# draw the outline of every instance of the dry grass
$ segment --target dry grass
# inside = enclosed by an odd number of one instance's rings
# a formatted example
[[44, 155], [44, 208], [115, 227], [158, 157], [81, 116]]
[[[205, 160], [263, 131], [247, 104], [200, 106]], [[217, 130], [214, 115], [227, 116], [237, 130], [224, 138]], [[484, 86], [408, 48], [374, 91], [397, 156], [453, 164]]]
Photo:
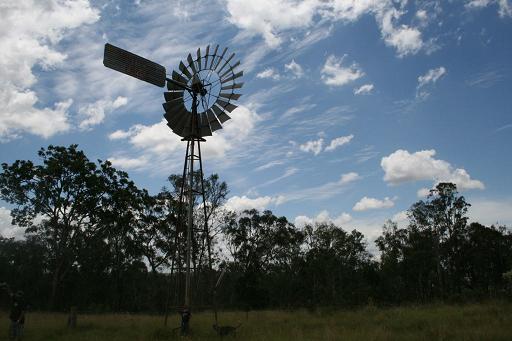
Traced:
[[[446, 340], [512, 340], [512, 305], [504, 303], [489, 303], [459, 306], [441, 305], [380, 309], [371, 307], [350, 311], [320, 311], [316, 313], [310, 313], [306, 311], [266, 311], [250, 312], [247, 320], [244, 312], [225, 312], [220, 314], [221, 324], [235, 325], [242, 323], [235, 338], [228, 336], [223, 339], [254, 340]], [[163, 328], [163, 318], [158, 316], [121, 314], [95, 315], [79, 315], [77, 329], [69, 331], [66, 327], [67, 316], [64, 314], [28, 313], [24, 340], [165, 340], [182, 339], [171, 331], [171, 327], [178, 326], [178, 316], [172, 316], [169, 328]], [[212, 329], [213, 313], [200, 313], [192, 316], [191, 324], [193, 333], [191, 340], [219, 340]], [[8, 324], [7, 316], [2, 314], [3, 331], [0, 340], [6, 339]]]

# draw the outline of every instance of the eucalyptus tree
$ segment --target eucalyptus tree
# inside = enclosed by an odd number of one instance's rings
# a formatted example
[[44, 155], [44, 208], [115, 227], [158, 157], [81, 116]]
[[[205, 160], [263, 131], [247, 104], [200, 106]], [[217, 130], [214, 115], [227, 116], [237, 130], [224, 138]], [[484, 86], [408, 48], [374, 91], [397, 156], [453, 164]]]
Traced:
[[29, 160], [17, 160], [11, 164], [3, 163], [0, 178], [0, 198], [15, 206], [11, 211], [13, 224], [25, 227], [28, 234], [37, 234], [48, 250], [49, 270], [52, 276], [50, 299], [50, 306], [54, 305], [57, 292], [60, 284], [74, 264], [80, 251], [83, 247], [88, 235], [92, 234], [98, 227], [96, 214], [100, 208], [104, 188], [102, 184], [101, 175], [96, 165], [87, 158], [85, 154], [77, 149], [77, 145], [71, 145], [67, 147], [49, 145], [47, 149], [41, 148], [38, 153], [41, 163], [35, 164]]

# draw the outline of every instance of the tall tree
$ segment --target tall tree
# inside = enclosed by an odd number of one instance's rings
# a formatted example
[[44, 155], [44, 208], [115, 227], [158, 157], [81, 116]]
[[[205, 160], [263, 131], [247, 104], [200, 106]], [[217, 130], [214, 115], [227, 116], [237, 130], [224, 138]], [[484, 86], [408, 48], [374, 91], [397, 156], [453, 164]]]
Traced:
[[37, 166], [30, 161], [18, 160], [10, 165], [3, 162], [0, 177], [0, 194], [2, 199], [16, 206], [11, 212], [13, 219], [13, 224], [26, 227], [28, 233], [37, 234], [48, 248], [50, 268], [52, 279], [50, 298], [50, 307], [54, 304], [58, 287], [74, 263], [85, 240], [85, 234], [96, 227], [96, 219], [95, 214], [98, 210], [102, 193], [101, 178], [95, 164], [89, 161], [82, 151], [77, 150], [77, 145], [62, 147], [50, 145], [47, 149], [42, 148], [38, 153], [42, 163]]

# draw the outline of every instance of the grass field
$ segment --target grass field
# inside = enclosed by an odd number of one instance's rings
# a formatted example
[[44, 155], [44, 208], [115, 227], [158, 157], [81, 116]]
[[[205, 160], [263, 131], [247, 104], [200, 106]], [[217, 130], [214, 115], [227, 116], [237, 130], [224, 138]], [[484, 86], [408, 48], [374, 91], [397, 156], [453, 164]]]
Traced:
[[[250, 312], [247, 320], [244, 312], [224, 312], [219, 315], [220, 325], [235, 325], [242, 323], [235, 338], [231, 336], [223, 337], [226, 340], [358, 340], [512, 340], [512, 304], [498, 303], [487, 303], [461, 306], [441, 305], [382, 309], [370, 307], [351, 311], [322, 311], [315, 313], [304, 311], [260, 311]], [[171, 331], [171, 327], [178, 326], [178, 316], [172, 316], [169, 327], [164, 329], [162, 317], [143, 315], [113, 315], [78, 315], [78, 328], [69, 331], [66, 327], [67, 315], [61, 314], [29, 313], [27, 317], [24, 340], [164, 340], [183, 339]], [[220, 339], [212, 329], [213, 317], [211, 313], [194, 314], [191, 321], [192, 333], [190, 340], [216, 340]], [[8, 322], [6, 314], [1, 315], [3, 330], [0, 340], [7, 339]]]

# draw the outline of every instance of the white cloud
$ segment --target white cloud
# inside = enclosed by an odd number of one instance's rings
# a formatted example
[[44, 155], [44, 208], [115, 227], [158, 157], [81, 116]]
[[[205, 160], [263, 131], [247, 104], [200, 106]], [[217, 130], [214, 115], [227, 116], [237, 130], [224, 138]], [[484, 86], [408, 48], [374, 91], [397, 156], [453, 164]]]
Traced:
[[292, 60], [289, 64], [285, 64], [285, 70], [289, 71], [297, 78], [301, 78], [304, 74], [303, 68], [297, 63], [296, 64], [295, 60]]
[[468, 8], [473, 9], [477, 9], [485, 7], [492, 4], [497, 4], [498, 6], [498, 12], [500, 16], [501, 17], [512, 16], [512, 7], [509, 1], [510, 0], [468, 0], [465, 6]]
[[108, 160], [115, 166], [126, 170], [131, 169], [139, 169], [144, 167], [148, 165], [148, 161], [147, 158], [143, 157], [136, 158], [116, 157], [109, 157]]
[[312, 24], [315, 11], [318, 5], [317, 0], [308, 0], [299, 2], [292, 0], [269, 0], [249, 1], [227, 0], [227, 10], [229, 14], [228, 20], [233, 24], [242, 29], [250, 35], [261, 35], [264, 39], [267, 45], [271, 47], [276, 47], [280, 44], [282, 40], [279, 36], [279, 32], [289, 29], [306, 27]]
[[408, 216], [408, 212], [406, 211], [401, 211], [397, 213], [390, 219], [395, 222], [396, 222], [399, 227], [405, 227], [408, 223], [409, 221]]
[[276, 160], [274, 161], [272, 161], [265, 164], [256, 168], [255, 171], [259, 171], [267, 169], [280, 165], [284, 164], [284, 161]]
[[98, 20], [99, 16], [97, 10], [91, 7], [88, 1], [62, 1], [49, 3], [39, 1], [21, 0], [2, 6], [0, 28], [1, 35], [0, 46], [0, 140], [7, 140], [18, 137], [25, 132], [47, 138], [55, 134], [67, 131], [71, 127], [68, 121], [68, 109], [72, 103], [71, 99], [62, 100], [54, 104], [54, 108], [48, 107], [40, 109], [39, 99], [36, 92], [32, 88], [38, 80], [32, 70], [35, 65], [46, 71], [63, 65], [66, 55], [56, 50], [56, 46], [65, 36], [68, 32], [82, 25], [92, 23]]
[[283, 199], [282, 202], [306, 200], [322, 200], [327, 199], [344, 191], [348, 184], [361, 179], [361, 178], [358, 174], [354, 172], [349, 172], [341, 175], [339, 179], [340, 180], [328, 182], [317, 186], [311, 187], [301, 188], [301, 189], [285, 193], [282, 195]]
[[78, 112], [83, 118], [79, 125], [79, 129], [85, 130], [89, 129], [93, 126], [101, 123], [104, 119], [106, 114], [111, 112], [114, 110], [127, 104], [128, 101], [126, 97], [118, 96], [114, 101], [107, 99], [99, 100], [94, 103], [85, 106], [80, 108]]
[[[112, 132], [109, 136], [110, 140], [127, 139], [133, 149], [133, 154], [127, 155], [126, 151], [121, 152], [124, 156], [120, 159], [131, 166], [139, 168], [164, 169], [168, 171], [170, 167], [176, 167], [183, 162], [182, 157], [186, 143], [181, 141], [181, 137], [173, 133], [167, 125], [167, 121], [163, 118], [160, 122], [150, 125], [135, 125], [127, 130], [119, 130]], [[266, 137], [260, 132], [258, 136], [255, 127], [261, 118], [256, 112], [244, 106], [240, 106], [228, 115], [232, 118], [223, 125], [223, 129], [206, 138], [207, 142], [201, 144], [201, 150], [203, 157], [220, 162], [225, 165], [236, 158], [248, 157], [252, 152], [250, 148], [257, 146], [260, 140]], [[116, 155], [112, 155], [113, 159], [117, 159]], [[147, 161], [145, 166], [141, 160]]]
[[351, 173], [346, 173], [341, 176], [339, 183], [343, 185], [360, 179], [361, 178], [359, 174], [355, 172], [349, 172]]
[[[437, 152], [434, 150], [425, 150], [416, 152], [411, 154], [408, 151], [399, 149], [388, 156], [382, 158], [381, 162], [381, 166], [385, 173], [384, 180], [394, 185], [407, 182], [422, 180], [430, 180], [434, 181], [434, 185], [440, 182], [451, 182], [457, 185], [458, 190], [462, 191], [472, 189], [484, 189], [485, 187], [481, 181], [472, 179], [466, 170], [459, 168], [455, 169], [446, 161], [433, 158]], [[425, 194], [421, 192], [417, 194]]]
[[276, 69], [272, 68], [268, 68], [264, 70], [256, 75], [257, 78], [266, 79], [280, 80], [280, 76]]
[[330, 55], [326, 60], [324, 65], [321, 71], [321, 78], [326, 85], [335, 86], [342, 86], [358, 79], [362, 77], [364, 73], [355, 62], [350, 65], [346, 67], [342, 65], [343, 61], [346, 57], [346, 55], [338, 59], [335, 55]]
[[314, 217], [309, 217], [304, 215], [300, 215], [295, 218], [294, 221], [295, 226], [301, 229], [308, 225], [313, 225], [316, 223], [332, 223], [337, 226], [342, 226], [351, 221], [352, 221], [352, 217], [348, 213], [342, 212], [339, 216], [335, 217], [331, 217], [328, 211], [324, 210]]
[[394, 206], [394, 202], [391, 198], [386, 197], [382, 200], [371, 198], [365, 196], [358, 202], [354, 205], [353, 210], [356, 211], [364, 211], [368, 210], [379, 209], [390, 208]]
[[430, 83], [436, 83], [440, 78], [446, 74], [446, 69], [442, 66], [434, 69], [430, 69], [427, 73], [423, 75], [418, 77], [418, 88], [420, 88]]
[[363, 95], [370, 94], [374, 88], [374, 85], [372, 84], [365, 84], [358, 88], [354, 88], [354, 94], [357, 95]]
[[315, 155], [317, 155], [322, 151], [324, 139], [320, 138], [321, 139], [308, 141], [305, 143], [300, 145], [299, 147], [301, 151], [306, 152], [311, 152]]
[[25, 228], [14, 225], [11, 224], [12, 219], [10, 215], [10, 210], [4, 207], [0, 207], [0, 235], [6, 238], [10, 238], [21, 239], [24, 237]]
[[267, 209], [271, 205], [279, 205], [283, 201], [283, 197], [274, 197], [266, 196], [254, 198], [249, 198], [246, 196], [233, 196], [228, 199], [224, 206], [227, 209], [235, 212], [239, 212], [250, 209], [255, 209], [261, 211]]
[[[262, 0], [249, 3], [237, 0], [227, 0], [227, 10], [229, 14], [228, 20], [233, 24], [242, 29], [245, 35], [251, 36], [258, 35], [262, 36], [268, 46], [276, 48], [283, 42], [282, 35], [292, 29], [300, 29], [305, 30], [311, 27], [317, 27], [324, 23], [340, 21], [345, 22], [353, 22], [366, 14], [373, 14], [380, 29], [381, 35], [387, 45], [395, 48], [400, 57], [410, 54], [414, 54], [421, 50], [424, 46], [421, 33], [417, 28], [398, 23], [405, 12], [400, 9], [405, 5], [405, 1], [377, 0], [307, 0], [303, 1], [285, 0]], [[321, 37], [325, 37], [324, 30]], [[307, 34], [303, 39], [308, 39]]]
[[346, 136], [342, 136], [331, 140], [330, 144], [325, 148], [325, 151], [332, 151], [339, 147], [349, 143], [353, 138], [355, 136], [351, 134], [351, 135]]
[[430, 69], [427, 73], [423, 75], [418, 77], [418, 82], [416, 94], [416, 98], [426, 99], [430, 94], [429, 90], [426, 90], [425, 88], [434, 84], [441, 78], [446, 74], [446, 69], [442, 66], [434, 69]]

